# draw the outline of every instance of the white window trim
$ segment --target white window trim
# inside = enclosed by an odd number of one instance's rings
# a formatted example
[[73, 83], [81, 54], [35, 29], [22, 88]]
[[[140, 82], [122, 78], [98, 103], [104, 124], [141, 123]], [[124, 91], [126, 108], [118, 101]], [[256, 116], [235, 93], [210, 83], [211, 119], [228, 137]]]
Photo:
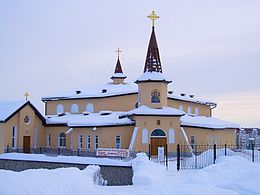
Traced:
[[34, 130], [34, 135], [33, 139], [34, 137], [33, 144], [34, 148], [38, 147], [37, 146], [37, 139], [38, 135], [37, 137], [38, 131], [37, 127], [35, 127]]
[[[121, 149], [121, 136], [119, 135], [118, 134], [115, 138], [115, 148], [120, 149]], [[119, 136], [119, 147], [117, 147], [117, 139]]]
[[144, 128], [143, 130], [142, 128], [142, 144], [148, 144], [149, 138], [149, 134], [148, 129]]
[[169, 144], [174, 144], [175, 142], [175, 131], [172, 127], [170, 130], [169, 128]]
[[64, 113], [64, 106], [62, 104], [58, 104], [56, 107], [56, 114], [59, 114]]
[[86, 149], [91, 149], [91, 137], [92, 136], [88, 135], [86, 137]]
[[81, 134], [79, 134], [78, 139], [78, 149], [82, 149], [83, 147], [83, 135]]
[[92, 103], [88, 103], [86, 106], [86, 111], [92, 113], [94, 112], [94, 105]]
[[74, 103], [73, 103], [70, 108], [70, 112], [73, 113], [79, 113], [79, 108], [78, 104]]
[[[17, 147], [17, 134], [18, 128], [15, 126], [13, 126], [12, 131], [12, 148], [16, 149]], [[13, 133], [13, 129], [14, 131], [14, 136]]]
[[51, 147], [51, 134], [47, 134], [47, 145], [46, 143], [47, 147]]

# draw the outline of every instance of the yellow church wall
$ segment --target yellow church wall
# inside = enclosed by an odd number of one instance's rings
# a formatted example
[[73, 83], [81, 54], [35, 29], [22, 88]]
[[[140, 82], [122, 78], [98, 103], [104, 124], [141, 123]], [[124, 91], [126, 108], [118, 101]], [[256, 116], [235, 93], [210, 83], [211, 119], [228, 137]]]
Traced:
[[[214, 130], [208, 129], [199, 128], [189, 127], [183, 127], [186, 133], [190, 143], [191, 143], [191, 136], [195, 136], [195, 144], [202, 145], [211, 144], [209, 145], [216, 144], [222, 144], [222, 145], [226, 144], [230, 144], [235, 145], [236, 141], [236, 136], [235, 129]], [[182, 143], [185, 144], [187, 143]]]
[[114, 84], [123, 84], [124, 82], [124, 78], [114, 78], [112, 79]]
[[170, 107], [173, 107], [179, 109], [181, 105], [183, 106], [184, 110], [184, 112], [188, 113], [188, 107], [191, 106], [192, 110], [192, 114], [195, 114], [195, 109], [198, 108], [199, 110], [199, 115], [202, 116], [211, 116], [211, 111], [210, 106], [196, 103], [186, 101], [176, 100], [168, 98], [168, 103], [166, 104]]
[[[8, 146], [8, 147], [12, 147], [12, 145], [13, 127], [17, 127], [17, 147], [23, 147], [23, 137], [26, 136], [30, 136], [30, 148], [34, 147], [34, 129], [36, 126], [37, 130], [37, 141], [36, 146], [39, 146], [42, 142], [42, 136], [44, 132], [44, 127], [42, 124], [42, 122], [35, 113], [33, 109], [28, 105], [27, 105], [17, 113], [5, 123], [3, 123], [1, 129], [3, 130], [4, 134], [4, 139], [1, 144], [2, 144], [4, 148]], [[30, 120], [30, 124], [25, 124], [24, 120], [25, 116], [29, 116]]]
[[5, 123], [4, 122], [3, 128], [5, 135], [4, 147], [12, 147], [12, 131], [14, 126], [18, 128], [17, 131], [17, 147], [21, 146], [22, 148], [22, 142], [20, 145], [20, 140], [19, 136], [23, 135], [20, 133], [19, 122], [20, 116], [20, 112], [17, 113], [10, 119]]
[[116, 96], [104, 98], [86, 99], [76, 99], [66, 100], [48, 101], [44, 104], [46, 104], [46, 113], [47, 115], [56, 114], [56, 108], [58, 104], [62, 104], [64, 107], [64, 112], [70, 112], [70, 108], [72, 104], [76, 103], [79, 107], [79, 113], [86, 111], [86, 105], [89, 103], [93, 104], [94, 108], [94, 112], [98, 112], [102, 110], [121, 111], [127, 111], [135, 108], [135, 104], [137, 103], [137, 94], [129, 94], [131, 95]]
[[[66, 148], [71, 148], [71, 139], [72, 141], [72, 148], [74, 149], [78, 149], [79, 147], [79, 136], [83, 134], [83, 145], [82, 149], [86, 149], [87, 147], [87, 136], [90, 135], [90, 140], [91, 148], [89, 149], [93, 150], [94, 148], [94, 138], [97, 134], [98, 138], [98, 147], [101, 148], [115, 148], [115, 143], [116, 136], [120, 136], [121, 138], [121, 148], [128, 149], [129, 147], [130, 142], [134, 126], [114, 126], [112, 127], [96, 127], [96, 131], [93, 131], [93, 127], [79, 128], [74, 128], [72, 132], [66, 135]], [[50, 126], [45, 128], [45, 140], [46, 140], [44, 145], [47, 146], [47, 137], [49, 133], [51, 136], [51, 147], [55, 147], [54, 148], [58, 147], [58, 137], [62, 132], [65, 133], [70, 128], [65, 126], [56, 127], [52, 127]]]
[[[134, 146], [133, 150], [138, 152], [139, 151], [148, 152], [149, 148], [149, 145], [151, 141], [151, 133], [156, 129], [162, 129], [165, 133], [167, 137], [168, 151], [171, 152], [176, 151], [176, 143], [180, 142], [180, 141], [184, 140], [184, 138], [181, 132], [180, 125], [180, 117], [168, 117], [148, 116], [133, 116], [136, 121], [136, 126], [138, 127], [138, 131], [136, 137]], [[142, 130], [147, 128], [149, 137], [148, 138], [148, 143], [143, 145], [142, 140]], [[169, 133], [169, 129], [174, 129], [175, 133], [174, 138], [175, 136], [175, 142], [170, 144], [169, 143], [169, 139], [168, 137]], [[157, 125], [157, 120], [160, 120], [160, 125]]]
[[5, 138], [4, 124], [2, 123], [0, 123], [0, 154], [3, 153], [4, 153]]
[[[166, 83], [158, 82], [140, 82], [142, 83], [138, 83], [139, 93], [140, 104], [148, 106], [152, 108], [162, 108], [163, 106], [167, 106], [167, 85]], [[160, 94], [160, 103], [151, 103], [151, 94], [154, 89], [155, 91], [155, 89], [159, 90]]]

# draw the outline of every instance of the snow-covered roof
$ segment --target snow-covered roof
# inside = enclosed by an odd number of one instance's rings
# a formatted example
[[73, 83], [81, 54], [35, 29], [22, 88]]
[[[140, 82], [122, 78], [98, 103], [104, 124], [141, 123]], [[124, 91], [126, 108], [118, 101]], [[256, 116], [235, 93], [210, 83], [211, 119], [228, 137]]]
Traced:
[[84, 114], [74, 114], [66, 113], [63, 115], [48, 115], [45, 117], [47, 126], [48, 125], [62, 125], [62, 124], [66, 125], [70, 127], [89, 127], [108, 126], [112, 126], [129, 125], [136, 124], [132, 120], [126, 117], [125, 118], [126, 114], [125, 112], [107, 112], [107, 115], [104, 111], [99, 113], [90, 113], [86, 115]]
[[139, 82], [154, 81], [163, 81], [168, 83], [171, 82], [170, 80], [166, 79], [164, 75], [162, 73], [158, 72], [148, 72], [148, 71], [144, 73], [134, 82], [138, 83]]
[[123, 79], [127, 77], [125, 74], [121, 73], [114, 73], [111, 78], [123, 78]]
[[213, 106], [215, 106], [218, 104], [214, 102], [206, 99], [199, 98], [195, 98], [194, 95], [178, 94], [173, 93], [169, 94], [168, 92], [168, 98], [171, 99], [177, 100], [186, 101], [202, 104]]
[[[116, 84], [108, 83], [104, 85], [94, 86], [90, 87], [85, 90], [78, 90], [62, 93], [58, 93], [50, 96], [46, 96], [41, 99], [44, 101], [55, 100], [68, 99], [72, 99], [93, 98], [98, 98], [115, 96], [120, 95], [125, 95], [129, 94], [138, 93], [138, 86], [135, 84]], [[192, 102], [202, 104], [211, 105], [215, 105], [217, 104], [213, 102], [205, 99], [197, 98], [192, 98], [188, 95], [182, 96], [179, 94], [172, 93], [167, 95], [169, 99], [174, 99], [184, 101]], [[158, 80], [161, 74], [162, 75], [161, 73], [160, 73], [154, 72], [151, 74], [158, 75]], [[118, 74], [122, 74], [120, 73], [115, 73]], [[149, 73], [145, 73], [143, 74], [147, 74]]]
[[135, 109], [131, 110], [128, 112], [126, 113], [129, 115], [136, 115], [153, 116], [181, 116], [185, 114], [186, 113], [182, 111], [171, 107], [164, 107], [160, 109], [161, 108], [151, 108], [147, 106], [143, 105]]
[[181, 120], [181, 125], [184, 126], [200, 127], [204, 128], [217, 129], [234, 128], [240, 128], [240, 126], [238, 124], [225, 121], [213, 117], [201, 116], [194, 116], [184, 115], [186, 116], [182, 116], [180, 120]]
[[26, 101], [9, 101], [7, 102], [0, 102], [0, 121], [4, 121], [14, 113], [21, 107], [28, 102]]
[[62, 93], [55, 94], [50, 96], [46, 96], [42, 98], [43, 101], [50, 100], [70, 99], [74, 99], [91, 98], [98, 98], [114, 96], [130, 94], [137, 93], [138, 89], [137, 90], [137, 85], [125, 84], [118, 84], [106, 83], [108, 84], [90, 87], [85, 90], [78, 90]]

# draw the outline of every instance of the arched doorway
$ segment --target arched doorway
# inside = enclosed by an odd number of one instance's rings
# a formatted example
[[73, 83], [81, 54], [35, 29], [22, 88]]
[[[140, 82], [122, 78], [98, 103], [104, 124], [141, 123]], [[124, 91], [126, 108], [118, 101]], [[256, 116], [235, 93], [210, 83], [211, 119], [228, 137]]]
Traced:
[[166, 135], [164, 131], [160, 129], [155, 129], [151, 134], [151, 155], [158, 155], [158, 147], [164, 147], [164, 153], [166, 153], [167, 136]]

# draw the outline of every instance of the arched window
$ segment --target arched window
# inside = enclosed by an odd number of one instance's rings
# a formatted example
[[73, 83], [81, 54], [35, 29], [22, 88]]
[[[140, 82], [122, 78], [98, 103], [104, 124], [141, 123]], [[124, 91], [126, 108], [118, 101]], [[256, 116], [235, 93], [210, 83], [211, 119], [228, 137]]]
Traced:
[[190, 106], [188, 106], [188, 114], [192, 114], [192, 107]]
[[59, 114], [64, 113], [64, 106], [62, 104], [58, 104], [56, 107], [56, 114]]
[[179, 108], [179, 110], [184, 111], [184, 109], [183, 105], [180, 105]]
[[79, 112], [79, 108], [77, 104], [72, 104], [71, 107], [71, 113], [78, 113]]
[[160, 103], [160, 94], [159, 90], [155, 89], [153, 91], [152, 89], [151, 96], [151, 103]]
[[66, 137], [65, 133], [61, 133], [59, 136], [59, 147], [66, 147]]
[[148, 142], [148, 130], [146, 129], [142, 129], [142, 144], [147, 144]]
[[94, 111], [94, 107], [92, 103], [88, 103], [86, 106], [86, 111], [90, 112], [91, 113], [95, 112]]
[[151, 136], [161, 136], [166, 137], [166, 135], [164, 131], [160, 129], [156, 129], [152, 132]]
[[195, 110], [195, 115], [199, 115], [200, 113], [200, 111], [198, 107], [196, 107]]
[[169, 144], [174, 144], [175, 142], [175, 130], [173, 129], [169, 129]]

